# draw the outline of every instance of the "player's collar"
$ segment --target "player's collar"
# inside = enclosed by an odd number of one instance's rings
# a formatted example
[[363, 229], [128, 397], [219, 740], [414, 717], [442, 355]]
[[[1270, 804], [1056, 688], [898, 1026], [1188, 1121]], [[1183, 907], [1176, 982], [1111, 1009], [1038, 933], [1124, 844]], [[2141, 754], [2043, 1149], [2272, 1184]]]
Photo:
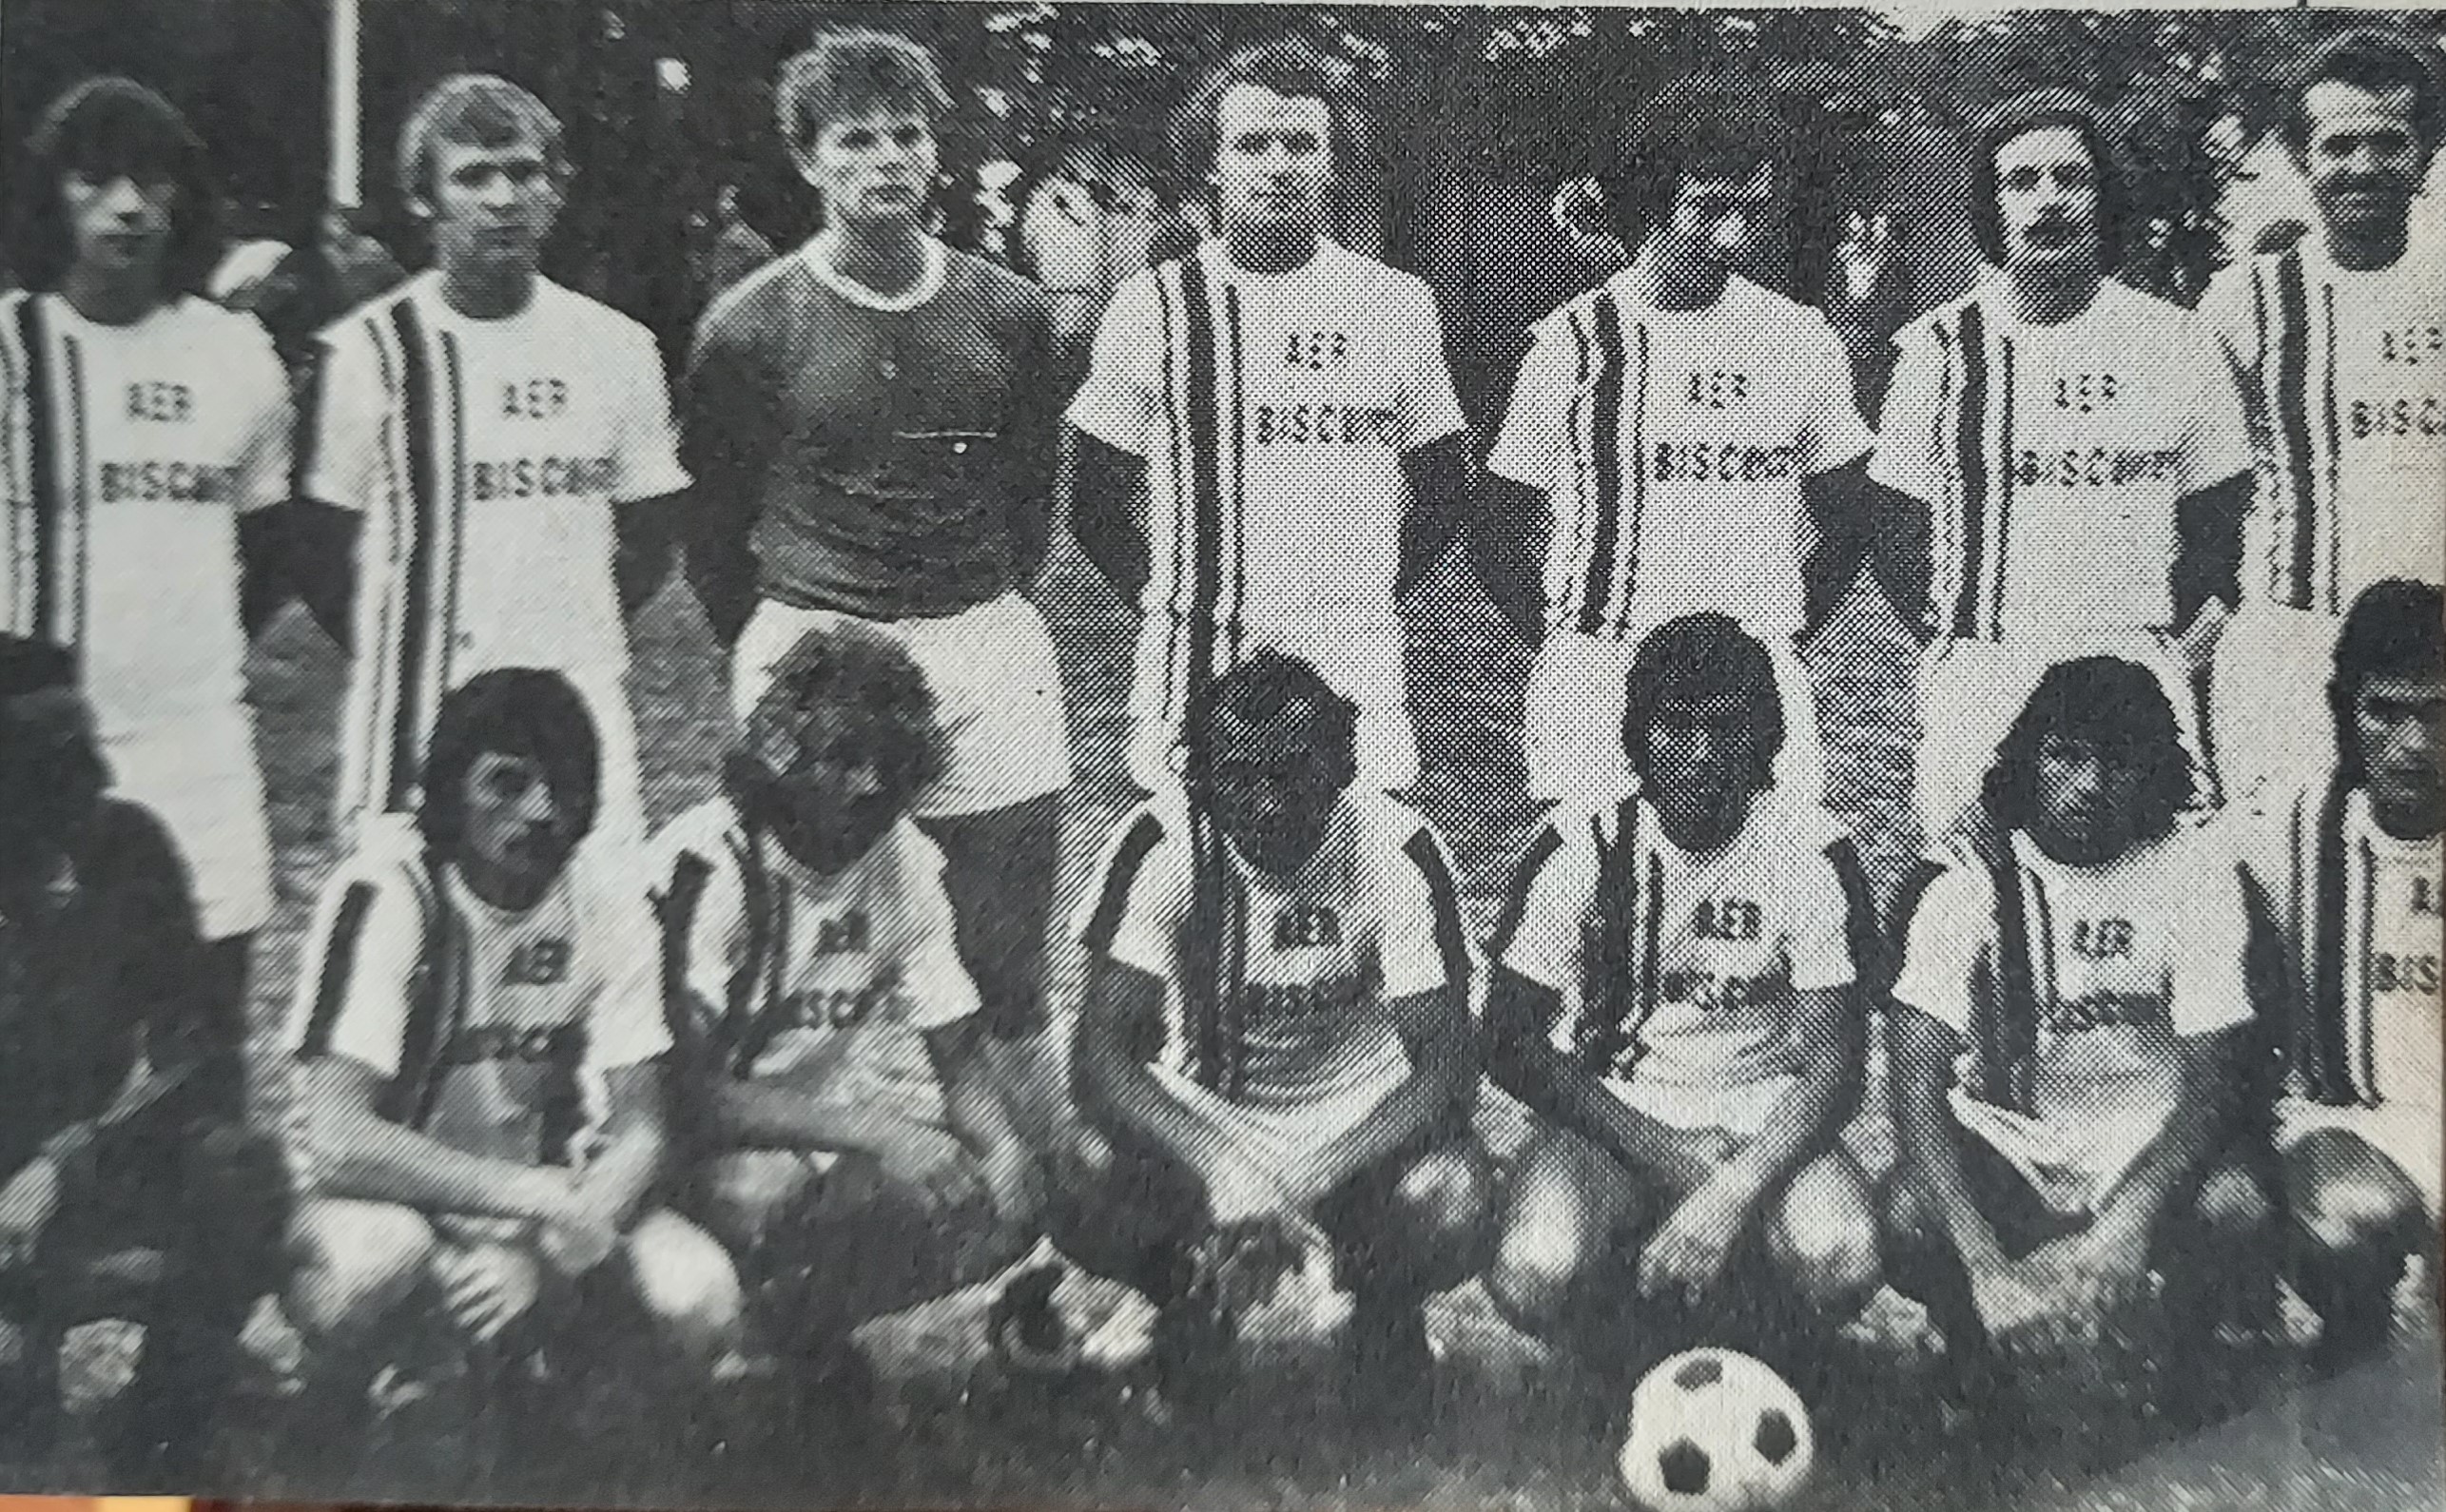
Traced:
[[833, 264], [828, 252], [837, 238], [829, 231], [820, 231], [801, 248], [801, 255], [813, 276], [825, 286], [854, 305], [885, 313], [903, 313], [925, 304], [939, 293], [946, 278], [948, 261], [942, 242], [931, 236], [921, 237], [923, 262], [918, 278], [909, 288], [894, 295], [883, 295], [842, 274]]

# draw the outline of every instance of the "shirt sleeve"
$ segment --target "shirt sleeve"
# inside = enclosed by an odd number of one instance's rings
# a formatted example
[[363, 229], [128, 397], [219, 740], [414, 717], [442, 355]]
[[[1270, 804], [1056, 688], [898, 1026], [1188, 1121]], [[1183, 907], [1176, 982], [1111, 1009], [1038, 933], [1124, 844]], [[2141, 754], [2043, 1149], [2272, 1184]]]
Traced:
[[2203, 838], [2196, 842], [2202, 863], [2185, 877], [2179, 896], [2165, 900], [2174, 925], [2170, 962], [2169, 1018], [2176, 1034], [2185, 1037], [2210, 1036], [2246, 1022], [2252, 1016], [2246, 979], [2249, 922], [2240, 873], [2234, 853]]
[[1575, 381], [1575, 365], [1556, 326], [1550, 325], [1538, 330], [1514, 379], [1504, 416], [1486, 464], [1490, 473], [1543, 493], [1552, 488], [1566, 441], [1566, 417]]
[[242, 514], [285, 503], [293, 489], [292, 438], [295, 433], [295, 416], [287, 371], [281, 362], [268, 335], [250, 318], [241, 326], [240, 356], [235, 357], [229, 381], [249, 397], [248, 416], [234, 468], [233, 503]]
[[1792, 900], [1791, 931], [1785, 946], [1795, 991], [1819, 991], [1849, 986], [1856, 975], [1849, 940], [1849, 899], [1830, 859], [1820, 853], [1810, 855], [1796, 876]]
[[[651, 843], [650, 873], [665, 913], [656, 929], [680, 1000], [670, 1004], [671, 1011], [692, 1014], [700, 1033], [718, 1033], [727, 1007], [742, 910], [741, 885], [735, 868], [713, 863], [723, 850], [692, 834], [689, 815], [673, 820]], [[682, 880], [692, 873], [698, 878], [684, 920], [667, 911], [679, 907]]]
[[976, 1015], [980, 1006], [976, 988], [957, 951], [955, 917], [942, 883], [943, 858], [933, 843], [921, 835], [903, 836], [902, 895], [894, 924], [902, 986], [911, 1001], [911, 1024], [921, 1031], [937, 1029]]
[[361, 512], [370, 508], [382, 478], [381, 438], [388, 397], [372, 352], [352, 323], [329, 330], [316, 349], [309, 410], [303, 420], [306, 457], [301, 488], [305, 496], [333, 507]]
[[1417, 450], [1462, 431], [1466, 423], [1451, 378], [1444, 342], [1442, 320], [1432, 293], [1422, 285], [1414, 286], [1404, 338], [1408, 359], [1401, 389], [1402, 451]]
[[1930, 1017], [1967, 1039], [1970, 1031], [1972, 969], [1992, 930], [1986, 887], [1960, 869], [1947, 871], [1929, 883], [1910, 922], [1901, 970], [1893, 989], [1894, 1000]]
[[679, 459], [676, 426], [660, 356], [649, 334], [640, 330], [625, 333], [627, 349], [622, 365], [629, 378], [618, 423], [619, 490], [614, 498], [616, 503], [632, 503], [675, 494], [688, 487], [691, 479]]
[[1468, 969], [1466, 933], [1460, 917], [1448, 856], [1436, 836], [1423, 825], [1417, 828], [1387, 869], [1381, 926], [1377, 948], [1382, 993], [1388, 999], [1411, 997], [1463, 983]]
[[2252, 290], [2251, 264], [2246, 261], [2227, 267], [2216, 275], [2202, 299], [2196, 314], [2221, 344], [2229, 362], [2238, 372], [2254, 369], [2259, 361], [2257, 319]]
[[1154, 813], [1143, 808], [1121, 824], [1097, 871], [1098, 882], [1085, 901], [1077, 921], [1078, 937], [1089, 953], [1169, 979], [1176, 974], [1176, 934], [1188, 905], [1188, 878], [1167, 828]]
[[641, 1064], [666, 1054], [672, 1047], [663, 1005], [658, 937], [648, 900], [633, 888], [621, 886], [606, 878], [595, 887], [588, 923], [591, 948], [601, 952], [597, 992], [589, 1014], [587, 1060], [593, 1071], [607, 1072]]
[[1069, 424], [1112, 447], [1143, 457], [1152, 454], [1159, 405], [1157, 378], [1161, 328], [1154, 308], [1153, 274], [1144, 274], [1124, 281], [1099, 322], [1093, 341], [1088, 373], [1066, 412]]
[[1803, 472], [1812, 476], [1838, 470], [1869, 453], [1875, 439], [1858, 414], [1850, 361], [1836, 335], [1821, 315], [1811, 320], [1806, 351], [1802, 356], [1813, 403], [1801, 440]]
[[2182, 492], [2190, 494], [2221, 484], [2252, 470], [2253, 456], [2242, 394], [2225, 353], [2203, 323], [2189, 320], [2189, 334], [2181, 346], [2184, 362], [2199, 394], [2193, 420], [2184, 447]]
[[1558, 820], [1542, 832], [1517, 872], [1490, 950], [1504, 967], [1524, 979], [1562, 994], [1576, 990], [1582, 963], [1582, 929], [1595, 901], [1598, 866], [1594, 843], [1575, 843], [1563, 837], [1570, 825]]
[[1944, 356], [1924, 323], [1908, 327], [1895, 338], [1896, 360], [1880, 416], [1869, 471], [1873, 480], [1928, 505], [1943, 501], [1945, 475], [1941, 436]]
[[292, 1052], [301, 1059], [336, 1055], [357, 1061], [386, 1080], [398, 1075], [409, 1015], [411, 986], [424, 948], [421, 910], [405, 882], [345, 873], [325, 890], [310, 932], [299, 979], [289, 1039]]

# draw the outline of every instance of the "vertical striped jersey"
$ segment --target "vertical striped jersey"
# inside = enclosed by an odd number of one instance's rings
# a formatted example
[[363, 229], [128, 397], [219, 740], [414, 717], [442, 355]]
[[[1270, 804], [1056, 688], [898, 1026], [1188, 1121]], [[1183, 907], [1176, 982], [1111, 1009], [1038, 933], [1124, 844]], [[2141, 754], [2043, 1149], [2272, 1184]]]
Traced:
[[249, 317], [184, 297], [124, 327], [88, 322], [61, 296], [18, 292], [0, 297], [0, 514], [5, 514], [6, 571], [0, 572], [0, 629], [67, 644], [80, 651], [86, 691], [106, 737], [184, 714], [237, 708], [243, 692], [236, 516], [288, 496], [291, 410], [287, 379], [264, 331]]
[[1326, 241], [1307, 263], [1286, 274], [1258, 274], [1233, 265], [1219, 241], [1130, 278], [1115, 295], [1095, 338], [1090, 370], [1068, 413], [1069, 421], [1099, 441], [1146, 459], [1150, 497], [1150, 579], [1140, 602], [1144, 613], [1168, 616], [1193, 636], [1229, 640], [1246, 624], [1304, 626], [1342, 606], [1390, 607], [1407, 496], [1402, 456], [1462, 430], [1432, 294], [1421, 281]]
[[2212, 830], [2181, 829], [2101, 866], [2058, 863], [2019, 832], [2000, 861], [1957, 841], [1911, 913], [1894, 999], [1944, 1024], [1962, 1040], [1953, 1105], [1963, 1123], [2008, 1155], [2057, 1207], [2075, 1212], [2091, 1206], [2156, 1138], [2182, 1090], [2177, 1040], [2231, 1030], [2251, 1018], [2244, 966], [2248, 936], [2240, 868], [2226, 838]]
[[492, 667], [625, 671], [629, 649], [615, 585], [614, 506], [685, 489], [658, 350], [644, 327], [584, 297], [539, 279], [527, 309], [500, 320], [469, 320], [451, 309], [431, 271], [335, 322], [323, 332], [301, 483], [307, 497], [361, 514], [350, 713], [342, 737], [363, 752], [368, 793], [340, 795], [341, 809], [395, 810], [405, 804], [440, 695]]
[[2340, 615], [2369, 584], [2390, 577], [2446, 582], [2446, 538], [2436, 528], [2440, 477], [2446, 477], [2446, 273], [2434, 247], [2410, 249], [2386, 270], [2354, 271], [2337, 266], [2315, 233], [2291, 248], [2227, 267], [2212, 283], [2200, 307], [2225, 345], [2249, 402], [2261, 485], [2246, 537], [2242, 590], [2246, 598]]
[[2179, 500], [2248, 473], [2251, 463], [2242, 405], [2211, 332], [2190, 313], [2108, 279], [2084, 313], [2053, 326], [2026, 323], [2011, 314], [2009, 294], [1995, 283], [1921, 318], [1896, 335], [1897, 366], [1884, 405], [1871, 476], [1929, 507], [1932, 517], [1930, 628], [1942, 637], [1989, 639], [2115, 629], [2169, 629]]
[[1621, 1096], [1643, 1098], [1650, 1088], [1683, 1094], [1727, 1093], [1797, 1071], [1790, 1032], [1794, 994], [1848, 986], [1854, 979], [1851, 936], [1853, 895], [1827, 851], [1838, 832], [1824, 812], [1768, 792], [1754, 801], [1737, 834], [1710, 852], [1686, 852], [1663, 834], [1651, 806], [1636, 794], [1603, 809], [1559, 811], [1540, 831], [1519, 867], [1488, 948], [1503, 967], [1561, 996], [1563, 1010], [1552, 1030], [1552, 1045]]
[[1275, 876], [1249, 865], [1204, 814], [1175, 792], [1156, 797], [1126, 817], [1115, 832], [1077, 925], [1089, 953], [1154, 976], [1166, 984], [1164, 1040], [1153, 1058], [1160, 1071], [1244, 1106], [1285, 1110], [1392, 1088], [1409, 1073], [1407, 1054], [1385, 1002], [1442, 989], [1467, 992], [1472, 967], [1447, 852], [1425, 820], [1392, 798], [1353, 788], [1339, 801], [1323, 845], [1291, 876]]
[[361, 1064], [383, 1079], [382, 1115], [469, 1153], [530, 1163], [574, 1163], [587, 1130], [601, 1116], [601, 1074], [653, 1059], [668, 1049], [652, 924], [642, 894], [594, 870], [583, 849], [540, 901], [520, 913], [496, 908], [471, 892], [453, 868], [431, 856], [408, 815], [379, 815], [361, 825], [359, 844], [326, 886], [308, 935], [290, 1033], [291, 1047], [301, 1058], [337, 1054]]
[[904, 819], [837, 873], [819, 874], [787, 856], [771, 837], [745, 822], [727, 800], [715, 799], [675, 817], [653, 841], [670, 1013], [689, 1016], [678, 1028], [730, 1077], [784, 1083], [813, 1097], [849, 1101], [881, 1096], [922, 1117], [942, 1104], [922, 1035], [975, 1014], [978, 997], [957, 951], [954, 915], [942, 882], [942, 858], [933, 842]]
[[1545, 494], [1553, 509], [1544, 581], [1549, 627], [1584, 635], [1632, 641], [1669, 618], [1709, 609], [1731, 613], [1762, 633], [1794, 634], [1804, 625], [1805, 479], [1845, 466], [1868, 451], [1872, 438], [1855, 411], [1850, 368], [1840, 341], [1820, 314], [1736, 276], [1717, 301], [1699, 310], [1660, 310], [1638, 295], [1644, 270], [1637, 263], [1550, 314], [1536, 326], [1487, 467], [1495, 474]]
[[2254, 901], [2280, 954], [2289, 1090], [2314, 1101], [2337, 1106], [2441, 1108], [2442, 1034], [2440, 951], [2446, 943], [2446, 915], [2441, 915], [2441, 863], [2446, 863], [2446, 842], [2397, 839], [2375, 824], [2365, 792], [2326, 783], [2274, 797], [2247, 817], [2247, 861]]

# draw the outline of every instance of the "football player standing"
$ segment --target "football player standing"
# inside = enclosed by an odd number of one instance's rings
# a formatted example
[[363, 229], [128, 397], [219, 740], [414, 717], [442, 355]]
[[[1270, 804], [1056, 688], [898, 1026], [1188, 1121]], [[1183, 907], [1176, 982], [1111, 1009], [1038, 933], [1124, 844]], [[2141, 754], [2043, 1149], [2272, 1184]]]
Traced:
[[559, 122], [529, 91], [493, 75], [458, 74], [438, 83], [409, 115], [398, 143], [398, 191], [432, 237], [434, 266], [332, 324], [321, 336], [295, 538], [296, 583], [328, 630], [345, 626], [352, 665], [340, 734], [340, 769], [334, 808], [343, 836], [363, 814], [405, 811], [415, 804], [417, 766], [441, 697], [488, 668], [537, 666], [562, 671], [585, 697], [604, 752], [599, 832], [630, 843], [642, 841], [644, 820], [624, 615], [655, 588], [665, 563], [663, 502], [685, 488], [658, 349], [646, 327], [538, 274], [538, 261], [562, 205], [570, 173]]
[[1131, 702], [1130, 775], [1149, 793], [1171, 783], [1186, 711], [1214, 678], [1268, 645], [1310, 663], [1359, 708], [1359, 774], [1379, 789], [1407, 789], [1419, 777], [1417, 744], [1407, 704], [1399, 597], [1436, 566], [1456, 527], [1473, 468], [1432, 294], [1418, 281], [1326, 238], [1338, 154], [1348, 151], [1343, 102], [1328, 63], [1305, 42], [1286, 40], [1241, 50], [1209, 73], [1182, 109], [1175, 143], [1186, 178], [1211, 183], [1220, 235], [1122, 283], [1097, 327], [1089, 374], [1067, 413], [1078, 439], [1073, 523], [1085, 552], [1141, 614]]
[[1670, 85], [1623, 124], [1602, 191], [1616, 236], [1635, 252], [1628, 265], [1537, 324], [1487, 468], [1500, 607], [1539, 650], [1526, 697], [1524, 742], [1533, 797], [1610, 802], [1627, 786], [1620, 721], [1626, 671], [1645, 632], [1684, 613], [1720, 610], [1749, 629], [1773, 656], [1784, 707], [1785, 746], [1776, 785], [1805, 797], [1823, 791], [1823, 764], [1815, 702], [1795, 644], [1811, 628], [1803, 575], [1812, 510], [1842, 508], [1824, 481], [1865, 455], [1873, 440], [1854, 409], [1849, 359], [1825, 319], [1735, 272], [1776, 209], [1783, 129], [1771, 114], [1707, 82]]
[[2242, 413], [2211, 333], [2190, 314], [2113, 280], [2128, 215], [2127, 192], [2097, 116], [2080, 96], [2048, 89], [2004, 101], [1980, 124], [1972, 223], [1994, 273], [1970, 293], [1903, 328], [1870, 475], [1912, 504], [1901, 515], [1929, 522], [1931, 569], [1920, 688], [1917, 804], [1924, 834], [1941, 838], [1975, 796], [1999, 737], [2046, 667], [2071, 654], [2108, 649], [2158, 673], [2199, 772], [2196, 803], [2215, 802], [2192, 686], [2222, 613], [2252, 477]]

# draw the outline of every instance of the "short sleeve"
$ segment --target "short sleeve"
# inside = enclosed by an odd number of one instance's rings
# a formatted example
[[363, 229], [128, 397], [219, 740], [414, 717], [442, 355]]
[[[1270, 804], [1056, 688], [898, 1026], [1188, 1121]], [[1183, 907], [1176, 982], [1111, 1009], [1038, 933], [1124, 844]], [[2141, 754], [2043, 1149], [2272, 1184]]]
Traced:
[[1100, 320], [1093, 342], [1088, 371], [1066, 414], [1069, 423], [1105, 444], [1142, 457], [1152, 453], [1159, 401], [1156, 375], [1162, 334], [1155, 304], [1154, 274], [1140, 274], [1124, 282]]
[[2260, 359], [2257, 313], [2251, 264], [2247, 261], [2223, 269], [2212, 279], [2196, 313], [2222, 347], [2234, 371], [2248, 372], [2257, 366]]
[[2176, 1034], [2187, 1037], [2212, 1035], [2246, 1022], [2252, 1016], [2246, 976], [2249, 924], [2239, 866], [2225, 847], [2207, 843], [2203, 836], [2196, 845], [2202, 863], [2183, 876], [2179, 895], [2165, 901], [2175, 926], [2169, 957], [2169, 1016]]
[[1850, 986], [1856, 975], [1849, 940], [1849, 899], [1830, 859], [1821, 853], [1812, 854], [1798, 870], [1791, 898], [1791, 926], [1786, 947], [1793, 987], [1797, 991], [1819, 991]]
[[295, 417], [287, 372], [280, 360], [267, 333], [250, 318], [241, 318], [239, 343], [228, 379], [233, 387], [246, 396], [243, 428], [234, 465], [233, 504], [242, 513], [277, 506], [290, 497], [293, 480], [292, 455]]
[[1543, 493], [1552, 488], [1566, 440], [1566, 416], [1575, 382], [1576, 367], [1557, 324], [1549, 323], [1537, 331], [1514, 380], [1504, 416], [1486, 464], [1490, 473]]
[[1442, 320], [1431, 291], [1415, 285], [1402, 337], [1407, 360], [1401, 390], [1402, 450], [1415, 451], [1462, 431], [1466, 423], [1451, 379], [1444, 343]]
[[2253, 457], [2241, 388], [2232, 379], [2233, 368], [2203, 322], [2186, 320], [2189, 333], [2179, 348], [2185, 354], [2182, 363], [2198, 395], [2193, 421], [2184, 443], [2182, 492], [2188, 494], [2215, 487], [2252, 470]]
[[1801, 441], [1804, 472], [1812, 476], [1839, 470], [1868, 453], [1875, 440], [1858, 414], [1850, 361], [1836, 335], [1822, 317], [1812, 316], [1806, 350], [1799, 359], [1805, 363], [1811, 405]]
[[306, 451], [301, 491], [306, 497], [340, 509], [362, 511], [371, 507], [382, 468], [381, 440], [388, 397], [374, 353], [353, 320], [330, 329], [316, 349], [308, 409], [302, 424]]
[[671, 1044], [663, 1007], [662, 979], [654, 921], [646, 896], [606, 876], [592, 890], [586, 936], [590, 949], [599, 952], [596, 994], [588, 1013], [588, 1062], [596, 1071], [607, 1072], [648, 1062], [670, 1051]]
[[1088, 953], [1169, 979], [1175, 974], [1176, 934], [1188, 905], [1188, 881], [1161, 818], [1144, 807], [1124, 821], [1105, 851], [1096, 884], [1077, 920], [1077, 935]]
[[343, 873], [325, 891], [311, 927], [299, 979], [289, 1037], [291, 1051], [303, 1060], [337, 1055], [359, 1063], [387, 1080], [400, 1070], [412, 987], [423, 947], [421, 908], [406, 882]]
[[1448, 854], [1436, 836], [1423, 825], [1416, 828], [1386, 869], [1377, 953], [1382, 993], [1388, 999], [1411, 997], [1464, 983], [1469, 968], [1466, 932], [1461, 919]]
[[1892, 991], [1896, 1001], [1924, 1014], [1968, 1038], [1970, 1031], [1972, 967], [1993, 930], [1986, 887], [1965, 871], [1953, 868], [1935, 878], [1923, 893], [1909, 923], [1901, 970]]
[[619, 488], [614, 502], [632, 503], [676, 494], [688, 487], [690, 480], [679, 458], [676, 425], [659, 354], [648, 333], [639, 330], [624, 333], [622, 368], [627, 378], [618, 423]]
[[1943, 501], [1945, 477], [1940, 436], [1945, 357], [1928, 325], [1924, 322], [1905, 328], [1895, 339], [1896, 360], [1879, 418], [1869, 475], [1878, 483], [1928, 505]]
[[975, 985], [958, 953], [955, 917], [942, 881], [943, 858], [932, 841], [911, 831], [901, 836], [900, 900], [893, 920], [893, 951], [903, 989], [911, 1002], [911, 1024], [921, 1031], [937, 1029], [975, 1015], [980, 1007]]
[[1560, 818], [1542, 830], [1518, 867], [1489, 950], [1501, 965], [1525, 980], [1560, 993], [1576, 989], [1582, 962], [1582, 930], [1595, 902], [1599, 863], [1592, 839], [1576, 843], [1565, 838], [1565, 831], [1578, 826]]

